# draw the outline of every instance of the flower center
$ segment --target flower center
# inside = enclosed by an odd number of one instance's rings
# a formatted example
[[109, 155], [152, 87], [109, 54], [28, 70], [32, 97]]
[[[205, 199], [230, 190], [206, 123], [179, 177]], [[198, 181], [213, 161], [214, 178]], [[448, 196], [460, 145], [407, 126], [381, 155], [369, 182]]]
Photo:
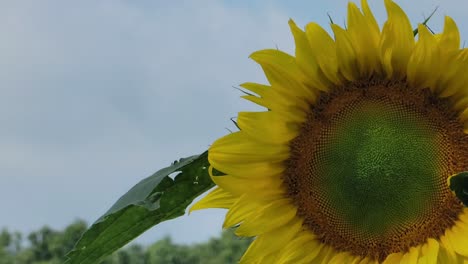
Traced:
[[444, 233], [445, 229], [453, 225], [462, 208], [459, 202], [450, 192], [446, 184], [447, 177], [457, 172], [466, 170], [468, 166], [465, 161], [468, 154], [467, 137], [463, 132], [463, 127], [443, 101], [431, 95], [430, 91], [409, 89], [403, 82], [391, 83], [368, 82], [354, 84], [320, 97], [319, 101], [312, 109], [298, 137], [291, 142], [291, 156], [288, 161], [285, 179], [289, 192], [299, 208], [299, 213], [305, 220], [305, 224], [319, 236], [323, 243], [330, 245], [341, 251], [348, 251], [361, 256], [369, 256], [379, 260], [394, 252], [406, 251], [412, 246], [424, 243], [430, 237], [437, 237]]

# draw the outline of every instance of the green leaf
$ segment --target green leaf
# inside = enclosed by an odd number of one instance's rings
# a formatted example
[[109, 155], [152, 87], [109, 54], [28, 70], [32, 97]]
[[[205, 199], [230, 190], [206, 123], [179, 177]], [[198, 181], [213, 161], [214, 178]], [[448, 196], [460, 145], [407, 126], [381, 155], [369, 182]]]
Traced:
[[[209, 176], [208, 171], [209, 164], [207, 158], [207, 151], [202, 154], [181, 159], [170, 166], [160, 170], [151, 176], [143, 180], [132, 188], [124, 195], [102, 216], [85, 232], [72, 251], [67, 254], [67, 264], [78, 264], [97, 263], [105, 257], [123, 246], [153, 226], [163, 222], [183, 215], [187, 207], [195, 198], [214, 186]], [[169, 175], [177, 172], [180, 173], [173, 179]]]
[[459, 200], [466, 206], [468, 206], [468, 172], [461, 172], [449, 178], [449, 185], [450, 189], [454, 192]]

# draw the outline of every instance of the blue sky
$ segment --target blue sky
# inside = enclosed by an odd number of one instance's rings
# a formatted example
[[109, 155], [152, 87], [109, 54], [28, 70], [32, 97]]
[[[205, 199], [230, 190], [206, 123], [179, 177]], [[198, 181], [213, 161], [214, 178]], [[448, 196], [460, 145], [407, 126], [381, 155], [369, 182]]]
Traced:
[[[118, 198], [137, 182], [178, 158], [203, 152], [215, 139], [227, 133], [232, 126], [229, 120], [239, 111], [260, 109], [239, 99], [240, 93], [231, 87], [246, 81], [265, 82], [260, 68], [247, 57], [254, 50], [277, 47], [292, 54], [294, 49], [287, 22], [292, 17], [301, 27], [311, 20], [328, 25], [328, 12], [338, 24], [345, 19], [346, 1], [223, 1], [219, 0], [193, 1], [144, 1], [102, 0], [64, 1], [0, 0], [0, 168], [0, 227], [29, 232], [47, 224], [54, 228], [62, 228], [77, 218], [92, 222], [108, 209]], [[140, 237], [139, 242], [148, 243], [170, 234], [176, 242], [189, 243], [205, 240], [219, 233], [225, 212], [221, 210], [205, 210], [162, 224]], [[429, 25], [436, 30], [440, 30], [444, 15], [452, 15], [461, 29], [462, 41], [468, 38], [467, 2], [462, 0], [400, 1], [415, 26], [438, 5], [439, 10]], [[370, 3], [379, 21], [384, 21], [385, 14], [381, 0]]]

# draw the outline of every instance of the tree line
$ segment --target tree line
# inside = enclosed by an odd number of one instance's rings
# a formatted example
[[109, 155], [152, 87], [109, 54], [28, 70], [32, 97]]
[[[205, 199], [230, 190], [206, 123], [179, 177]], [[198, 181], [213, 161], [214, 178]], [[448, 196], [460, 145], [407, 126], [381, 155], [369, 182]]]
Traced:
[[[208, 264], [231, 263], [236, 263], [240, 258], [250, 243], [252, 239], [239, 238], [234, 235], [232, 230], [224, 230], [220, 237], [213, 238], [206, 242], [189, 245], [182, 245], [174, 243], [170, 237], [166, 237], [148, 246], [145, 246], [135, 243], [123, 248], [111, 255], [100, 263], [105, 264], [193, 264], [204, 263]], [[87, 229], [87, 225], [84, 221], [78, 220], [68, 226], [63, 230], [54, 230], [46, 226], [25, 236], [18, 232], [12, 232], [4, 228], [0, 233], [0, 264], [62, 264], [66, 259], [65, 254], [71, 250], [82, 234]]]

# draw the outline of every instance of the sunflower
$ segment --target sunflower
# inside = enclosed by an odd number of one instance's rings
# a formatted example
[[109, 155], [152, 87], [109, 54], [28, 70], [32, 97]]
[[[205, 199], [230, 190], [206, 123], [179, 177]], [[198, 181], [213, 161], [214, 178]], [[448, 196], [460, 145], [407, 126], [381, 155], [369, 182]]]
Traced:
[[418, 25], [416, 38], [405, 12], [391, 0], [384, 0], [388, 18], [380, 30], [367, 2], [363, 0], [360, 8], [349, 2], [346, 29], [332, 23], [333, 39], [319, 24], [311, 23], [302, 30], [291, 20], [289, 24], [296, 44], [295, 57], [278, 50], [262, 50], [252, 54], [251, 58], [261, 65], [270, 85], [247, 83], [240, 86], [250, 91], [244, 98], [266, 108], [265, 112], [239, 112], [237, 122], [240, 130], [218, 139], [209, 149], [210, 174], [217, 187], [195, 205], [192, 210], [207, 208], [228, 208], [223, 227], [236, 227], [236, 235], [256, 238], [241, 259], [241, 263], [463, 263], [468, 261], [468, 211], [450, 190], [446, 182], [450, 176], [468, 169], [468, 49], [460, 49], [460, 36], [456, 25], [450, 17], [446, 17], [443, 33], [433, 34], [422, 24]]

